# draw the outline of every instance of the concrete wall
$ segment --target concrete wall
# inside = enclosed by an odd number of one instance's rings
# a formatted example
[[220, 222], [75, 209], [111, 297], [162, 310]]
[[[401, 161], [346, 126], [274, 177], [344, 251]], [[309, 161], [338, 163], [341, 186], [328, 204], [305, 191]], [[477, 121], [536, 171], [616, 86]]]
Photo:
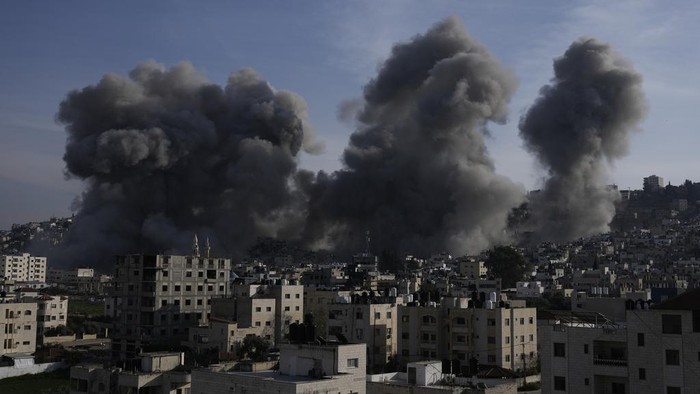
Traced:
[[14, 366], [6, 367], [0, 367], [0, 379], [30, 374], [35, 374], [54, 371], [60, 369], [66, 368], [68, 366], [62, 362], [57, 362], [55, 363], [50, 363], [36, 364], [19, 368]]

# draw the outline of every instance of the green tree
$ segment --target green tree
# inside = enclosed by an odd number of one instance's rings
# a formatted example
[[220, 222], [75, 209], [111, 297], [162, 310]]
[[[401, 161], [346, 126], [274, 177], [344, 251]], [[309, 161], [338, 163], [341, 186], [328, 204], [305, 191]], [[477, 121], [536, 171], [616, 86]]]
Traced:
[[236, 350], [237, 355], [241, 358], [248, 358], [254, 361], [263, 361], [267, 355], [271, 346], [270, 342], [259, 336], [246, 336], [238, 346]]
[[485, 264], [489, 270], [490, 274], [495, 277], [502, 279], [502, 288], [511, 288], [516, 286], [516, 282], [524, 279], [532, 270], [532, 266], [528, 260], [517, 250], [509, 246], [499, 246], [489, 251]]

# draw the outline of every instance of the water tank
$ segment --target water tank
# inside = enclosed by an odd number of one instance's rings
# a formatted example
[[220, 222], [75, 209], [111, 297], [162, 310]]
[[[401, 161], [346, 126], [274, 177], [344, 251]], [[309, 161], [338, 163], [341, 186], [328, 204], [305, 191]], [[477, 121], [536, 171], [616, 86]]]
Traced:
[[497, 300], [496, 296], [496, 292], [490, 292], [489, 297], [489, 301], [494, 302], [498, 301]]
[[405, 300], [403, 300], [407, 303], [409, 303], [413, 302], [414, 298], [413, 300], [413, 294], [408, 294], [404, 296]]
[[398, 292], [396, 287], [392, 287], [389, 291], [389, 296], [392, 297], [396, 297]]
[[494, 309], [494, 301], [489, 300], [485, 302], [485, 309]]
[[281, 282], [282, 285], [289, 285], [289, 281], [286, 279], [282, 279]]

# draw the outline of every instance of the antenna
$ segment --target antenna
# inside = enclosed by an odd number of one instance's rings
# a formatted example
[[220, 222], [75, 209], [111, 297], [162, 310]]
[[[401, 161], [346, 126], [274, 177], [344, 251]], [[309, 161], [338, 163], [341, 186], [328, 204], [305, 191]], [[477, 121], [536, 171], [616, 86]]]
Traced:
[[211, 248], [208, 236], [206, 238], [206, 247], [205, 245], [206, 256], [207, 258], [211, 258], [210, 257]]
[[198, 239], [196, 233], [194, 235], [192, 248], [193, 256], [195, 257], [199, 257], [199, 248]]
[[370, 236], [370, 232], [371, 231], [367, 230], [365, 236], [365, 254], [368, 255], [370, 254], [370, 242], [371, 240]]

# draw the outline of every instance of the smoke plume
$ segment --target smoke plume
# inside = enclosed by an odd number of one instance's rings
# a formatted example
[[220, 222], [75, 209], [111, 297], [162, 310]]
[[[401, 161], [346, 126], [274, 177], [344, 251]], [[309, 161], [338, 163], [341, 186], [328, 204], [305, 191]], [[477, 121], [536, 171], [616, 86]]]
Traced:
[[[506, 239], [505, 227], [509, 211], [523, 200], [524, 190], [505, 177], [497, 175], [484, 143], [483, 130], [488, 121], [503, 123], [506, 118], [506, 106], [517, 85], [515, 78], [483, 47], [469, 36], [456, 18], [449, 18], [437, 24], [426, 33], [415, 37], [409, 42], [396, 45], [374, 79], [367, 84], [355, 118], [357, 126], [343, 155], [344, 169], [331, 174], [321, 172], [306, 188], [310, 196], [310, 213], [305, 233], [306, 239], [317, 245], [329, 246], [347, 251], [363, 250], [365, 230], [370, 230], [373, 244], [379, 249], [415, 253], [445, 250], [455, 253], [475, 252]], [[347, 118], [347, 107], [340, 112]]]
[[66, 127], [68, 138], [64, 158], [68, 176], [84, 179], [86, 185], [74, 224], [63, 246], [51, 260], [58, 265], [101, 264], [115, 254], [147, 252], [186, 252], [196, 231], [202, 243], [207, 236], [217, 254], [235, 254], [242, 251], [258, 236], [292, 238], [303, 225], [305, 214], [304, 197], [297, 186], [307, 174], [297, 171], [297, 159], [300, 151], [314, 152], [320, 148], [309, 125], [305, 101], [293, 93], [275, 90], [253, 70], [245, 69], [231, 75], [225, 88], [209, 82], [188, 63], [182, 63], [168, 69], [151, 61], [138, 66], [126, 77], [107, 74], [95, 85], [70, 93], [61, 104], [57, 117]]
[[554, 61], [554, 79], [541, 89], [540, 96], [520, 121], [520, 134], [528, 150], [532, 152], [547, 171], [549, 176], [540, 192], [532, 195], [530, 200], [531, 226], [537, 240], [566, 241], [607, 231], [615, 212], [614, 202], [620, 197], [618, 191], [607, 186], [607, 166], [627, 153], [630, 136], [638, 127], [646, 112], [646, 102], [642, 89], [642, 78], [627, 61], [616, 54], [608, 44], [593, 39], [583, 38], [574, 42], [562, 56]]

